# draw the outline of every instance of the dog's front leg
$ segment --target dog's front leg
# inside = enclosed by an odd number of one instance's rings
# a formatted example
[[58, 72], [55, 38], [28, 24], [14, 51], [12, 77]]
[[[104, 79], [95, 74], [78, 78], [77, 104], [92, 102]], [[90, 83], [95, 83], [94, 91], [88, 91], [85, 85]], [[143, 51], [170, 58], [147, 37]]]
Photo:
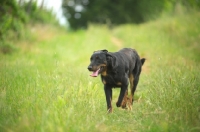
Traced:
[[121, 107], [122, 102], [124, 97], [127, 90], [128, 85], [124, 85], [126, 86], [122, 86], [120, 92], [118, 100], [116, 104], [117, 107]]
[[112, 99], [112, 87], [110, 87], [106, 85], [104, 85], [104, 89], [107, 103], [107, 109], [108, 113], [112, 113], [112, 103], [111, 105]]

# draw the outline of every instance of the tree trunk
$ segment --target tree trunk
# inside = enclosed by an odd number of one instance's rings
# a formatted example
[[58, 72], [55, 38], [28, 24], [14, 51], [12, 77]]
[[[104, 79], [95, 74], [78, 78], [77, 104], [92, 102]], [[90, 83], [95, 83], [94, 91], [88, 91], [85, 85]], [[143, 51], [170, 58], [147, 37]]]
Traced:
[[40, 7], [41, 11], [43, 9], [44, 5], [44, 0], [42, 0]]
[[33, 0], [31, 0], [28, 2], [27, 13], [30, 14], [31, 12], [32, 4]]

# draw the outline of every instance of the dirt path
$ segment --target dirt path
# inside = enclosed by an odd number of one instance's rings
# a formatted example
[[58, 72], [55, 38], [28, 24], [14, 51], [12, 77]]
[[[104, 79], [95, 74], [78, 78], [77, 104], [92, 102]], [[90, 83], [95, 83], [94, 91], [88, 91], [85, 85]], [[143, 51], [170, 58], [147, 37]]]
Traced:
[[123, 47], [123, 42], [119, 39], [113, 36], [111, 37], [111, 41], [116, 47], [120, 48], [119, 49]]

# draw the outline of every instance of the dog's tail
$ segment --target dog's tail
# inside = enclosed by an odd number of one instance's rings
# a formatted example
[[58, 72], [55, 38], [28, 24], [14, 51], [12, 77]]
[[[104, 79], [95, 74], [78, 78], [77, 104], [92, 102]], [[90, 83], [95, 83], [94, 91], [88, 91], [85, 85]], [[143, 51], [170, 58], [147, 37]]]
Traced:
[[142, 65], [143, 65], [146, 59], [144, 58], [142, 58], [141, 61]]

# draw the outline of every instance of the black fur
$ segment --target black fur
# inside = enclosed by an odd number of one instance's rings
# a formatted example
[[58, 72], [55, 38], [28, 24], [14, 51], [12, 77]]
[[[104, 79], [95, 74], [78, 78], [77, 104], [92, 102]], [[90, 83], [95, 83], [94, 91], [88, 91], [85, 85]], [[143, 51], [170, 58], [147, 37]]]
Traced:
[[[118, 100], [116, 104], [117, 107], [121, 107], [121, 105], [124, 109], [128, 103], [132, 105], [134, 92], [135, 92], [139, 79], [140, 74], [141, 72], [141, 68], [145, 61], [145, 58], [140, 59], [139, 55], [137, 54], [136, 50], [129, 48], [125, 48], [113, 53], [106, 50], [103, 50], [95, 51], [91, 57], [91, 62], [89, 66], [88, 65], [88, 70], [94, 72], [94, 73], [91, 75], [96, 77], [95, 72], [101, 75], [101, 79], [104, 85], [104, 89], [107, 103], [107, 106], [108, 112], [112, 112], [112, 107], [111, 103], [112, 99], [112, 88], [118, 87], [121, 88], [121, 89]], [[130, 82], [130, 86], [131, 94], [130, 98], [127, 97], [128, 91], [128, 86]]]

